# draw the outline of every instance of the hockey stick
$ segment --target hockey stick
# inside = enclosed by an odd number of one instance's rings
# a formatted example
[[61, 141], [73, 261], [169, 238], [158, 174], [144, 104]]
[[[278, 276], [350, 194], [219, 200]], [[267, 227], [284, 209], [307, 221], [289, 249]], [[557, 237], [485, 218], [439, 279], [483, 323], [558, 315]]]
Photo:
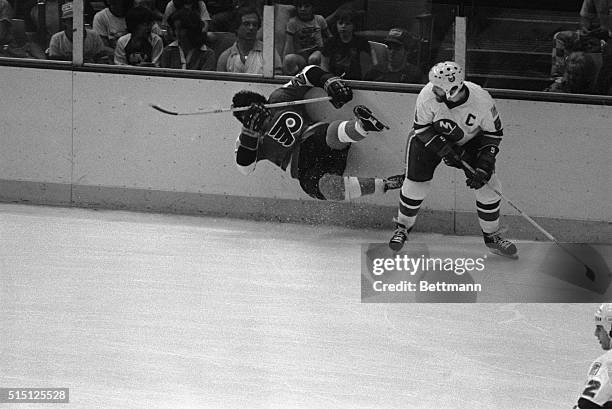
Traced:
[[[497, 194], [500, 198], [504, 200], [524, 218], [544, 235], [577, 261], [584, 266], [586, 270], [585, 273], [587, 278], [592, 281], [595, 281], [595, 275], [594, 271], [575, 255], [565, 247], [550, 233], [541, 226], [534, 220], [511, 201], [507, 198], [497, 189], [488, 182], [486, 182], [486, 186]], [[475, 170], [467, 163], [463, 160], [460, 161], [464, 169], [468, 171], [472, 174], [475, 174]]]
[[[165, 114], [178, 116], [191, 115], [200, 115], [230, 112], [238, 112], [245, 111], [250, 108], [248, 106], [233, 108], [222, 108], [205, 111], [187, 112], [179, 112], [166, 109], [154, 104], [148, 104], [154, 109]], [[309, 99], [266, 104], [263, 106], [266, 108], [274, 108], [306, 104], [314, 103], [331, 100], [331, 97], [327, 96], [325, 97], [321, 97]]]

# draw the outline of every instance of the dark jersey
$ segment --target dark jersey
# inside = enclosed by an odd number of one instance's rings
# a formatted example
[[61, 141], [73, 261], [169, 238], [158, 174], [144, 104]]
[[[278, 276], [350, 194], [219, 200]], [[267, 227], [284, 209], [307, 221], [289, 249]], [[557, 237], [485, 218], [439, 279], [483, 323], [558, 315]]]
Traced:
[[[296, 176], [297, 157], [299, 150], [299, 146], [306, 130], [315, 122], [308, 114], [304, 105], [293, 105], [285, 107], [271, 109], [271, 117], [264, 123], [263, 136], [259, 143], [255, 162], [248, 166], [241, 166], [242, 173], [250, 173], [254, 168], [256, 162], [264, 160], [270, 161], [285, 171], [291, 161], [292, 165], [291, 172], [292, 177]], [[268, 104], [283, 102], [295, 101], [304, 99], [305, 95], [312, 87], [321, 86], [321, 69], [315, 66], [308, 66], [289, 82], [272, 92], [268, 100]], [[318, 71], [317, 75], [311, 74]]]

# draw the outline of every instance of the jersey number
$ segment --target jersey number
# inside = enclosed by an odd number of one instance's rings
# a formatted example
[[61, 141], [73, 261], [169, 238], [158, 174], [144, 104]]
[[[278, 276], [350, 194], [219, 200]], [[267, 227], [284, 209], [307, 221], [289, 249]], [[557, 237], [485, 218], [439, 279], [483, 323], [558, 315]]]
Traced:
[[301, 116], [296, 113], [288, 110], [280, 115], [268, 133], [270, 137], [285, 147], [289, 147], [293, 145], [296, 139], [296, 135], [301, 129], [303, 125], [303, 120]]
[[587, 385], [582, 394], [587, 397], [591, 397], [591, 398], [595, 396], [598, 389], [600, 388], [601, 384], [598, 380], [592, 380], [587, 383]]

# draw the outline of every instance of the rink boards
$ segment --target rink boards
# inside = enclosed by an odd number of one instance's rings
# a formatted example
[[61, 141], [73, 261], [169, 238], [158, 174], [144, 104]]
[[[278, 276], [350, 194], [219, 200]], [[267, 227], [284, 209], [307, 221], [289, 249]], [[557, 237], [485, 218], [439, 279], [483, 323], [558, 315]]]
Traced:
[[[149, 76], [2, 66], [0, 70], [0, 84], [4, 90], [20, 83], [20, 89], [0, 101], [1, 138], [0, 167], [0, 199], [4, 201], [231, 216], [235, 217], [336, 224], [366, 227], [390, 227], [397, 208], [397, 191], [380, 198], [366, 198], [353, 203], [321, 203], [308, 198], [289, 175], [266, 163], [259, 163], [254, 174], [245, 178], [234, 167], [234, 143], [240, 127], [230, 114], [173, 117], [151, 110], [150, 103], [181, 111], [227, 107], [235, 91], [246, 88], [267, 94], [279, 84]], [[611, 238], [610, 177], [609, 106], [500, 99], [496, 102], [506, 130], [498, 167], [506, 195], [563, 240], [602, 242]], [[391, 129], [352, 146], [347, 174], [362, 176], [386, 176], [403, 173], [406, 136], [411, 126], [416, 94], [358, 90], [354, 101], [371, 107]], [[441, 166], [437, 171], [433, 190], [424, 204], [418, 230], [462, 234], [477, 233], [473, 194], [465, 187], [463, 173]], [[511, 226], [514, 237], [535, 238], [540, 236], [507, 206], [504, 223]], [[350, 118], [353, 104], [336, 111], [326, 103], [312, 108], [323, 120]]]

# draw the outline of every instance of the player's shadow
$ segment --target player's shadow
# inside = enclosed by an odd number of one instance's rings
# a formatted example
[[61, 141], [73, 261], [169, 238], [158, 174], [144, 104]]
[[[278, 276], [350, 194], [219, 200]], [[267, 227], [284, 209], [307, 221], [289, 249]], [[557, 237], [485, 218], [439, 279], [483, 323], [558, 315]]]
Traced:
[[568, 297], [565, 293], [563, 302], [596, 302], [601, 300], [600, 295], [607, 294], [612, 280], [612, 274], [608, 263], [612, 255], [612, 245], [590, 245], [582, 243], [567, 243], [562, 245], [567, 251], [556, 245], [551, 245], [543, 261], [540, 269], [543, 273], [579, 287], [588, 291], [575, 291]]

